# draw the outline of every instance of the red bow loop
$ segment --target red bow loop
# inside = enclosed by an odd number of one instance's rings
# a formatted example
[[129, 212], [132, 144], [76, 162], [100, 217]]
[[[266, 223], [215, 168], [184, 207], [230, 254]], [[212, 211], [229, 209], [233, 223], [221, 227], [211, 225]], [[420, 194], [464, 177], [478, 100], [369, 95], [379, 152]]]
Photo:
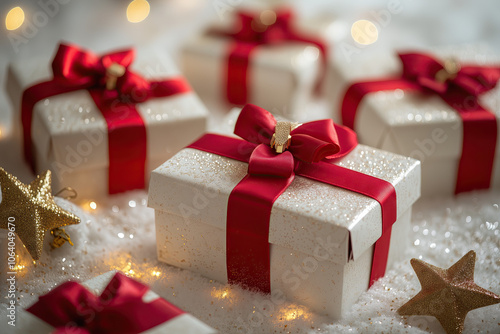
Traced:
[[[305, 123], [291, 131], [291, 144], [288, 150], [292, 154], [295, 159], [309, 163], [314, 163], [326, 159], [340, 158], [350, 152], [357, 144], [356, 134], [351, 130], [336, 124], [330, 119], [326, 119]], [[264, 144], [269, 146], [272, 136], [275, 130], [276, 121], [272, 114], [262, 108], [248, 103], [242, 110], [236, 123], [234, 133], [247, 141], [257, 144]]]
[[148, 290], [148, 287], [117, 272], [98, 298], [83, 286], [75, 282], [68, 282], [64, 283], [40, 298], [38, 302], [26, 310], [56, 328], [56, 334], [74, 333], [84, 334], [89, 333], [140, 333], [156, 326], [184, 312], [162, 299], [157, 299], [146, 304], [142, 299]]
[[151, 86], [150, 82], [145, 79], [141, 76], [131, 71], [127, 70], [123, 76], [117, 78], [116, 89], [114, 90], [104, 90], [103, 92], [108, 94], [109, 98], [116, 98], [120, 97], [123, 101], [124, 98], [132, 103], [139, 103], [144, 102], [151, 97], [150, 90], [151, 92], [150, 85]]
[[[129, 67], [132, 63], [135, 57], [135, 51], [132, 49], [128, 49], [106, 54], [100, 57], [89, 51], [85, 51], [75, 46], [63, 44], [60, 44], [52, 64], [54, 78], [63, 81], [65, 85], [72, 87], [83, 89], [90, 88], [103, 88], [103, 99], [114, 99], [120, 97], [126, 97], [130, 102], [135, 103], [143, 102], [149, 97], [150, 83], [139, 75], [129, 70]], [[108, 77], [107, 68], [118, 65], [123, 69], [123, 73], [116, 77], [116, 82], [111, 89], [104, 89]]]
[[320, 120], [302, 124], [291, 132], [292, 139], [289, 149], [297, 159], [307, 162], [318, 162], [330, 156], [335, 156], [340, 150], [340, 144], [332, 119], [328, 119], [326, 120]]
[[462, 68], [460, 72], [457, 76], [456, 81], [459, 85], [475, 96], [477, 96], [490, 90], [496, 87], [497, 83], [500, 79], [500, 66], [467, 66]]
[[273, 115], [266, 110], [253, 104], [247, 104], [242, 109], [235, 125], [234, 133], [249, 142], [256, 144], [269, 144], [271, 140], [276, 125], [276, 121]]
[[54, 78], [62, 81], [66, 84], [72, 86], [85, 88], [97, 84], [99, 77], [103, 76], [105, 72], [105, 69], [100, 61], [99, 57], [90, 52], [84, 51], [75, 46], [63, 44], [60, 44], [52, 63], [52, 70]]
[[291, 29], [291, 23], [294, 19], [292, 10], [287, 9], [282, 9], [274, 11], [269, 10], [257, 13], [245, 11], [239, 11], [236, 16], [238, 29], [232, 36], [237, 40], [243, 42], [262, 44], [266, 44], [288, 40]]
[[128, 68], [133, 62], [135, 58], [135, 49], [126, 49], [106, 54], [100, 57], [100, 61], [105, 69], [115, 63], [116, 63], [128, 69]]
[[86, 328], [92, 330], [94, 329], [88, 327], [87, 320], [90, 315], [95, 316], [99, 301], [98, 298], [77, 282], [67, 282], [62, 284], [47, 294], [39, 297], [39, 301], [26, 310], [58, 329], [57, 333], [65, 333], [68, 328]]
[[417, 83], [421, 86], [441, 94], [446, 93], [451, 86], [457, 87], [466, 93], [476, 97], [485, 92], [490, 90], [495, 87], [497, 82], [500, 78], [500, 67], [492, 66], [488, 67], [470, 66], [463, 66], [455, 73], [445, 76], [445, 80], [439, 80], [440, 72], [446, 71], [445, 66], [429, 55], [420, 53], [408, 53], [399, 55], [403, 65], [403, 77], [409, 80]]

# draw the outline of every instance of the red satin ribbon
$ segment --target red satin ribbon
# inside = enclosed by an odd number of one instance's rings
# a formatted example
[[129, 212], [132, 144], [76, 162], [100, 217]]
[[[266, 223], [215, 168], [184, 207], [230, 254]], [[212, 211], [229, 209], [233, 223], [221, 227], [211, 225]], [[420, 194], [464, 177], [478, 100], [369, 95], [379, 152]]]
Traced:
[[51, 333], [61, 334], [136, 333], [140, 333], [157, 326], [185, 312], [161, 298], [156, 299], [151, 302], [146, 303], [142, 299], [149, 289], [146, 285], [127, 277], [117, 272], [108, 284], [100, 296], [96, 296], [77, 282], [65, 282], [45, 295], [39, 297], [38, 301], [26, 310], [57, 329]]
[[[82, 50], [75, 46], [60, 44], [52, 64], [53, 80], [39, 83], [28, 88], [23, 92], [21, 113], [23, 132], [25, 160], [35, 169], [32, 148], [31, 132], [33, 108], [38, 101], [52, 96], [83, 89], [88, 90], [93, 100], [105, 119], [108, 128], [109, 174], [109, 193], [112, 194], [145, 187], [145, 171], [147, 152], [147, 138], [145, 125], [135, 105], [151, 98], [165, 97], [190, 91], [190, 87], [184, 79], [180, 77], [159, 81], [148, 81], [128, 69], [134, 58], [134, 50], [126, 50], [108, 54], [100, 57], [90, 52]], [[106, 68], [114, 63], [121, 65], [126, 68], [125, 74], [117, 80], [116, 89], [107, 91], [105, 87], [106, 75]]]
[[[325, 42], [310, 36], [306, 36], [296, 31], [293, 26], [294, 15], [292, 11], [287, 9], [276, 10], [276, 21], [272, 24], [267, 26], [261, 23], [257, 13], [241, 11], [236, 14], [237, 20], [235, 24], [236, 28], [234, 33], [230, 33], [219, 31], [212, 31], [209, 33], [225, 36], [234, 39], [229, 48], [225, 78], [227, 78], [226, 85], [226, 95], [229, 102], [233, 104], [242, 105], [248, 102], [248, 85], [252, 81], [248, 69], [251, 56], [256, 47], [264, 45], [272, 45], [294, 41], [303, 43], [312, 44], [318, 48], [321, 54], [321, 60], [323, 68], [326, 68], [327, 58], [327, 47]], [[324, 70], [318, 76], [317, 89], [323, 80], [325, 72]]]
[[455, 77], [443, 82], [439, 82], [435, 79], [437, 72], [443, 69], [443, 65], [427, 54], [411, 53], [399, 55], [403, 65], [403, 73], [402, 77], [394, 79], [354, 83], [346, 91], [341, 107], [343, 124], [354, 129], [356, 113], [361, 100], [366, 94], [378, 91], [401, 89], [408, 91], [417, 91], [424, 94], [437, 94], [449, 105], [457, 111], [463, 122], [463, 136], [462, 151], [459, 163], [455, 190], [455, 194], [478, 189], [486, 189], [490, 187], [496, 150], [497, 132], [497, 123], [495, 115], [481, 106], [478, 100], [479, 95], [494, 88], [500, 77], [500, 67], [494, 66], [463, 66]]
[[269, 146], [276, 122], [273, 116], [262, 108], [248, 104], [242, 110], [235, 127], [235, 133], [244, 140], [212, 134], [207, 134], [187, 147], [208, 152], [244, 162], [249, 163], [248, 173], [232, 191], [228, 202], [226, 242], [228, 280], [266, 293], [270, 293], [269, 221], [273, 203], [286, 189], [297, 175], [366, 195], [378, 201], [382, 209], [382, 236], [375, 244], [370, 280], [370, 285], [385, 274], [392, 225], [397, 219], [397, 205], [395, 189], [389, 182], [332, 164], [337, 159], [343, 157], [356, 147], [357, 143], [356, 135], [349, 129], [335, 124], [330, 120], [323, 120], [306, 123], [293, 130], [291, 144], [288, 150], [281, 154], [276, 154]]

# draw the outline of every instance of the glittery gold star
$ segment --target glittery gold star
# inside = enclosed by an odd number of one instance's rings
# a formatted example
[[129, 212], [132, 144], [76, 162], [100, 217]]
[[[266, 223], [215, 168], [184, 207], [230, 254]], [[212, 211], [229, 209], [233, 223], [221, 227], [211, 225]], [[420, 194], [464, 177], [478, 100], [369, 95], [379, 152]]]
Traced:
[[428, 315], [436, 317], [439, 321], [447, 334], [461, 334], [463, 329], [465, 318], [468, 312], [474, 309], [495, 304], [500, 303], [500, 297], [493, 293], [480, 287], [474, 283], [474, 270], [476, 253], [471, 250], [451, 267], [447, 269], [439, 268], [417, 259], [412, 259], [411, 264], [421, 284], [422, 288], [420, 292], [404, 305], [397, 310], [400, 315]]
[[14, 220], [15, 228], [15, 232], [23, 243], [34, 260], [38, 260], [42, 252], [44, 238], [46, 231], [72, 224], [77, 224], [81, 221], [77, 216], [63, 209], [56, 204], [51, 193], [51, 172], [48, 170], [34, 180], [31, 184], [27, 185], [23, 183], [0, 167], [0, 183], [2, 195], [2, 200], [0, 204], [0, 228], [8, 229], [10, 221]]

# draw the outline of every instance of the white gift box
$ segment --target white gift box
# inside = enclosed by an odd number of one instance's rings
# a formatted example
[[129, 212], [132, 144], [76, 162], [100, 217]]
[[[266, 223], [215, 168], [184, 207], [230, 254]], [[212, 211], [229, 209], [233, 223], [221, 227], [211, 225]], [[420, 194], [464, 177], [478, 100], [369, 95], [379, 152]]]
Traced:
[[[185, 333], [186, 334], [208, 334], [217, 333], [217, 331], [199, 320], [193, 316], [187, 313], [183, 313], [166, 322], [141, 333], [148, 334]], [[16, 323], [16, 333], [23, 334], [48, 334], [54, 331], [53, 327], [36, 316], [22, 309], [18, 309], [18, 317]], [[96, 295], [100, 295], [116, 273], [116, 271], [110, 271], [87, 281], [81, 284], [87, 288]], [[151, 302], [161, 297], [149, 289], [143, 297], [143, 301], [147, 303]]]
[[[283, 293], [288, 300], [308, 306], [313, 311], [335, 318], [341, 317], [368, 287], [372, 260], [373, 244], [382, 235], [381, 208], [376, 200], [350, 191], [296, 176], [295, 180], [275, 202], [272, 209], [269, 232], [271, 274], [271, 292]], [[226, 259], [226, 216], [229, 194], [247, 173], [248, 164], [202, 151], [186, 148], [152, 172], [149, 195], [149, 206], [155, 209], [155, 216], [158, 258], [162, 261], [181, 268], [192, 270], [222, 282], [227, 282]], [[392, 229], [388, 266], [402, 258], [409, 241], [408, 236], [412, 204], [420, 197], [420, 163], [416, 160], [364, 146], [359, 146], [337, 164], [390, 182], [396, 189], [398, 218]]]
[[[32, 125], [32, 142], [38, 173], [49, 168], [53, 173], [53, 189], [57, 190], [69, 186], [77, 190], [79, 201], [97, 198], [108, 193], [108, 168], [109, 164], [107, 126], [106, 121], [96, 106], [87, 90], [80, 90], [58, 95], [38, 102], [34, 107]], [[145, 174], [146, 185], [151, 171], [198, 136], [205, 130], [208, 112], [194, 91], [165, 97], [155, 98], [135, 105], [145, 124], [147, 136], [147, 156]], [[14, 108], [20, 115], [21, 97], [24, 90], [36, 83], [51, 79], [51, 58], [14, 62], [10, 65], [6, 87]], [[131, 70], [149, 80], [168, 79], [181, 74], [170, 59], [153, 55], [145, 51], [138, 50], [135, 60], [131, 66]], [[19, 121], [20, 128], [20, 116], [15, 116]]]
[[[248, 69], [247, 103], [252, 103], [258, 105], [275, 114], [298, 120], [307, 119], [307, 114], [304, 107], [311, 99], [319, 74], [324, 70], [319, 49], [311, 44], [291, 41], [272, 45], [265, 45], [259, 46], [252, 52]], [[217, 102], [224, 109], [229, 109], [229, 104], [226, 93], [227, 69], [229, 50], [233, 42], [232, 38], [205, 33], [187, 41], [182, 50], [182, 66], [183, 72], [195, 90], [204, 100]], [[316, 38], [320, 38], [328, 45], [332, 43], [336, 35], [334, 31], [338, 29], [332, 17], [325, 17], [310, 19], [301, 19], [297, 17], [293, 24], [294, 28], [302, 34]], [[218, 22], [213, 28], [231, 32], [234, 25], [235, 15], [227, 15], [222, 22]], [[260, 6], [253, 6], [249, 8], [256, 12], [267, 8]]]
[[[422, 162], [422, 196], [443, 195], [450, 195], [454, 193], [463, 138], [462, 121], [458, 113], [438, 96], [424, 96], [416, 92], [408, 92], [399, 89], [391, 91], [382, 91], [367, 94], [358, 106], [355, 122], [355, 127], [360, 143], [368, 144], [378, 148], [418, 159]], [[341, 124], [341, 106], [345, 92], [350, 85], [357, 82], [391, 79], [400, 76], [402, 72], [402, 65], [395, 51], [390, 53], [379, 52], [374, 54], [367, 51], [356, 55], [352, 60], [342, 57], [332, 58], [327, 81], [330, 102], [333, 109], [333, 119]], [[470, 45], [443, 48], [429, 51], [438, 59], [453, 58], [465, 64], [487, 65], [500, 63], [500, 57], [493, 55], [486, 45]], [[496, 115], [498, 125], [500, 122], [500, 85], [479, 97], [481, 105]], [[496, 153], [490, 188], [500, 188], [500, 136], [497, 136]]]

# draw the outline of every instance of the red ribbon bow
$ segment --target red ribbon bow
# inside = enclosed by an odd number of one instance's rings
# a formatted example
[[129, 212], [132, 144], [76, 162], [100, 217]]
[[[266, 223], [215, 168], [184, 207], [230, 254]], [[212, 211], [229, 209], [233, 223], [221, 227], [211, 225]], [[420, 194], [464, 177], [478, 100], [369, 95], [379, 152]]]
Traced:
[[[465, 66], [461, 67], [458, 63], [450, 59], [445, 62], [451, 62], [456, 69], [456, 73], [447, 73], [445, 66], [430, 56], [425, 54], [413, 53], [399, 54], [403, 67], [403, 77], [435, 92], [439, 94], [444, 94], [451, 90], [458, 89], [463, 90], [464, 94], [471, 95], [475, 97], [494, 88], [500, 78], [500, 67], [495, 67]], [[444, 71], [444, 80], [439, 80], [439, 74]]]
[[[242, 105], [248, 102], [248, 87], [250, 74], [248, 70], [251, 54], [256, 47], [263, 45], [269, 45], [293, 41], [311, 44], [317, 47], [321, 54], [322, 67], [326, 68], [327, 56], [327, 47], [325, 42], [319, 39], [304, 35], [296, 31], [293, 26], [293, 22], [295, 18], [293, 11], [289, 9], [281, 9], [274, 11], [268, 10], [261, 13], [242, 11], [237, 12], [234, 32], [218, 31], [211, 31], [212, 34], [225, 36], [231, 38], [236, 42], [231, 45], [228, 56], [227, 69], [227, 73], [223, 73], [227, 77], [226, 88], [226, 92], [228, 101], [233, 104]], [[271, 22], [262, 21], [262, 15], [266, 12], [271, 16]], [[325, 70], [320, 72], [323, 73], [319, 75], [316, 88], [318, 89], [323, 79]]]
[[145, 285], [130, 278], [120, 273], [116, 273], [113, 277], [100, 296], [96, 296], [77, 282], [65, 282], [45, 295], [39, 297], [39, 301], [26, 310], [57, 329], [52, 333], [61, 334], [134, 333], [140, 333], [168, 321], [185, 312], [163, 299], [159, 298], [147, 303], [142, 300], [149, 288]]
[[[290, 155], [294, 158], [307, 163], [315, 163], [327, 159], [335, 159], [343, 157], [356, 147], [357, 143], [357, 139], [353, 132], [346, 128], [333, 123], [332, 119], [326, 119], [306, 123], [299, 126], [292, 130], [290, 134], [292, 138], [288, 153], [278, 154], [273, 155], [274, 158], [279, 158]], [[269, 145], [277, 122], [273, 116], [264, 109], [253, 105], [247, 105], [242, 109], [235, 127], [234, 133], [249, 142], [256, 144], [262, 144], [266, 147], [268, 152], [273, 153]], [[340, 139], [342, 142], [342, 147], [340, 144]]]
[[401, 78], [354, 83], [346, 91], [341, 108], [343, 124], [354, 129], [356, 113], [360, 102], [366, 94], [377, 91], [401, 89], [408, 91], [416, 91], [426, 94], [437, 94], [449, 105], [457, 111], [463, 122], [463, 133], [462, 152], [459, 163], [456, 182], [455, 193], [470, 191], [476, 189], [488, 189], [490, 186], [496, 149], [497, 133], [497, 124], [495, 115], [481, 106], [478, 100], [479, 95], [494, 88], [500, 78], [500, 66], [461, 66], [457, 63], [453, 63], [454, 71], [449, 70], [445, 61], [444, 65], [428, 55], [419, 53], [408, 53], [399, 55], [403, 66], [403, 72]]
[[382, 236], [375, 244], [370, 281], [370, 285], [385, 273], [392, 224], [396, 221], [396, 196], [394, 187], [390, 183], [331, 163], [335, 159], [343, 157], [356, 147], [357, 141], [355, 133], [347, 128], [334, 124], [332, 120], [323, 120], [306, 123], [291, 131], [291, 144], [287, 151], [280, 154], [274, 152], [269, 145], [275, 129], [276, 121], [272, 115], [262, 108], [249, 104], [243, 108], [235, 126], [235, 134], [243, 138], [243, 140], [208, 133], [188, 147], [208, 152], [249, 163], [248, 173], [233, 190], [229, 196], [226, 229], [226, 251], [228, 280], [266, 293], [270, 292], [270, 269], [269, 224], [273, 203], [287, 188], [297, 175], [360, 193], [376, 199], [382, 205]]
[[[33, 158], [31, 132], [33, 107], [40, 100], [56, 95], [83, 89], [87, 90], [105, 119], [108, 127], [109, 175], [109, 194], [144, 188], [145, 184], [145, 168], [147, 153], [147, 138], [145, 125], [139, 113], [135, 107], [136, 103], [144, 102], [150, 98], [169, 96], [190, 91], [190, 87], [184, 79], [179, 77], [167, 80], [149, 81], [128, 69], [134, 59], [134, 51], [129, 49], [104, 55], [100, 57], [90, 52], [82, 50], [75, 46], [60, 44], [52, 63], [53, 79], [33, 85], [25, 90], [22, 97], [22, 123], [23, 127], [25, 159], [35, 169]], [[110, 67], [118, 65], [124, 72], [116, 76], [112, 89], [106, 89]]]
[[267, 11], [270, 15], [275, 16], [270, 18], [272, 20], [269, 24], [263, 23], [261, 17], [262, 13], [257, 14], [252, 12], [240, 11], [236, 14], [237, 20], [237, 25], [240, 29], [231, 35], [237, 40], [243, 42], [263, 44], [268, 44], [282, 42], [289, 40], [289, 36], [292, 29], [292, 25], [294, 18], [293, 11], [286, 9], [281, 9], [276, 11]]

